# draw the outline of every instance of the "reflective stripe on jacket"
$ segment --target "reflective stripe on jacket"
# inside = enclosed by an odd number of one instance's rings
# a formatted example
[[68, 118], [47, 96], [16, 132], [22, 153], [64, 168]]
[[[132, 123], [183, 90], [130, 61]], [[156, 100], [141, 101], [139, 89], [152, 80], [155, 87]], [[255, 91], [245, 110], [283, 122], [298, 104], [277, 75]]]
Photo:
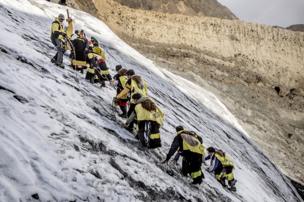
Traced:
[[95, 74], [95, 68], [94, 68], [90, 66], [90, 67], [87, 68], [87, 72], [89, 72], [91, 74]]
[[107, 69], [108, 70], [100, 70], [100, 74], [103, 75], [109, 75], [110, 73], [111, 72]]

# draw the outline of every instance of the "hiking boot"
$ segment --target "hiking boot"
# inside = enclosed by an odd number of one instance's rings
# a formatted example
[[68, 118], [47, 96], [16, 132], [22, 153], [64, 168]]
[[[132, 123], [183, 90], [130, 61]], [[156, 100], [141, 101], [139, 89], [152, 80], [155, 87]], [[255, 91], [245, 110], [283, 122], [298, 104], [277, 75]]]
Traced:
[[57, 66], [63, 69], [65, 69], [65, 66], [62, 64], [56, 64]]
[[236, 189], [235, 185], [237, 181], [238, 180], [233, 179], [235, 180], [232, 180], [228, 182], [229, 188], [231, 191], [236, 191]]
[[174, 176], [174, 171], [170, 170], [166, 170], [166, 173], [171, 176]]
[[231, 187], [228, 187], [229, 190], [235, 192], [237, 191], [235, 186]]
[[222, 180], [218, 180], [221, 184], [223, 187], [227, 187], [225, 180], [225, 178], [220, 179]]
[[127, 118], [127, 114], [122, 114], [124, 113], [117, 115], [122, 118]]
[[127, 127], [126, 130], [133, 134], [133, 128], [131, 128]]
[[202, 182], [202, 178], [198, 177], [199, 178], [195, 178], [191, 184], [196, 184], [200, 185]]

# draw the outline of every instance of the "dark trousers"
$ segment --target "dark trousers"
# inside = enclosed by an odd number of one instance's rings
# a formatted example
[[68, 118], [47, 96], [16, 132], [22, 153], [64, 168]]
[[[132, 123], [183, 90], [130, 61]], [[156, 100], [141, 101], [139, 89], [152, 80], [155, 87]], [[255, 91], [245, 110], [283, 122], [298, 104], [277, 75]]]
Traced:
[[105, 86], [105, 81], [111, 81], [112, 78], [110, 74], [103, 75], [99, 73], [96, 73], [99, 75], [97, 75], [99, 79], [99, 83], [100, 82], [102, 86]]
[[95, 70], [95, 74], [97, 77], [98, 78], [96, 82], [99, 82], [103, 88], [104, 86], [105, 88], [105, 81], [111, 81], [112, 79], [111, 75], [109, 74], [102, 74], [97, 70]]
[[95, 74], [88, 72], [87, 71], [85, 78], [87, 80], [88, 80], [93, 83], [94, 81], [93, 82], [95, 75]]
[[233, 172], [233, 168], [234, 170], [233, 166], [227, 166], [223, 168], [224, 176], [225, 179], [227, 179], [229, 186], [234, 186], [235, 182], [233, 181], [235, 181]]
[[75, 53], [75, 58], [73, 59], [80, 61], [86, 61], [86, 57], [85, 52], [84, 50], [77, 50], [76, 48]]
[[127, 115], [127, 106], [123, 106], [119, 105], [120, 108], [122, 112], [122, 115]]
[[132, 103], [130, 103], [129, 109], [127, 114], [128, 116], [128, 117], [134, 112], [136, 104]]
[[204, 177], [204, 175], [201, 169], [202, 161], [202, 155], [200, 154], [189, 152], [184, 152], [183, 156], [182, 167], [182, 175], [186, 176], [189, 174], [190, 174], [192, 178], [194, 183], [201, 183], [201, 182]]
[[[131, 103], [129, 107], [129, 109], [127, 113], [127, 117], [130, 117], [133, 112], [134, 112], [136, 104]], [[135, 125], [135, 120], [134, 120], [130, 122], [127, 128], [128, 131], [133, 131], [134, 123]]]
[[233, 166], [227, 166], [223, 167], [222, 164], [218, 164], [220, 165], [215, 169], [214, 173], [217, 180], [224, 186], [226, 186], [226, 182], [225, 181], [227, 180], [229, 185], [231, 186], [235, 186], [232, 184], [234, 183]]
[[[152, 121], [154, 122], [151, 122], [151, 127], [149, 139], [149, 148], [156, 148], [161, 147], [160, 129], [160, 125], [156, 122]], [[159, 135], [159, 139], [158, 137], [154, 137], [155, 135]]]
[[51, 37], [51, 40], [54, 46], [56, 47], [57, 51], [56, 55], [54, 56], [52, 60], [53, 60], [55, 64], [60, 65], [63, 63], [63, 55], [65, 51], [63, 44], [63, 42], [57, 38]]
[[161, 146], [161, 139], [159, 138], [154, 138], [153, 136], [160, 133], [160, 125], [157, 123], [153, 121], [141, 121], [139, 122], [138, 123], [138, 137], [143, 146], [150, 148], [156, 148]]
[[[220, 163], [214, 171], [215, 176], [219, 176], [222, 172], [223, 171], [223, 167], [221, 163]], [[219, 179], [218, 178], [218, 180], [219, 180]]]

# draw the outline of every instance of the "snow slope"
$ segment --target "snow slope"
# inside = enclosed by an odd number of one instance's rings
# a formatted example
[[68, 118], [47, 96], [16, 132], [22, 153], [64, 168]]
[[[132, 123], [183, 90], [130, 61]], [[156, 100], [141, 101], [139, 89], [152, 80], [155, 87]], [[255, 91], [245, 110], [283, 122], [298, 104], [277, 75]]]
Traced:
[[[31, 201], [38, 197], [42, 201], [277, 201], [302, 201], [289, 181], [249, 139], [230, 113], [217, 98], [205, 90], [171, 73], [157, 67], [122, 41], [103, 23], [86, 13], [70, 9], [70, 13], [75, 19], [77, 28], [86, 30], [88, 34], [97, 37], [103, 44], [108, 57], [108, 64], [112, 68], [117, 64], [122, 64], [128, 68], [133, 68], [149, 82], [150, 96], [157, 101], [166, 114], [166, 122], [161, 131], [163, 147], [154, 151], [143, 150], [132, 135], [122, 128], [117, 122], [110, 102], [116, 91], [111, 87], [102, 89], [85, 81], [84, 76], [69, 69], [59, 69], [49, 62], [55, 52], [49, 38], [49, 27], [54, 17], [60, 12], [64, 13], [66, 8], [41, 0], [0, 0], [0, 58], [1, 62], [0, 79], [0, 201]], [[181, 124], [201, 134], [206, 145], [220, 147], [232, 157], [236, 165], [237, 193], [233, 194], [223, 189], [210, 174], [205, 172], [206, 178], [203, 184], [198, 187], [189, 185], [190, 180], [180, 176], [176, 165], [162, 165], [158, 163], [164, 158], [174, 137], [174, 127]], [[172, 168], [174, 176], [167, 174], [170, 166]]]

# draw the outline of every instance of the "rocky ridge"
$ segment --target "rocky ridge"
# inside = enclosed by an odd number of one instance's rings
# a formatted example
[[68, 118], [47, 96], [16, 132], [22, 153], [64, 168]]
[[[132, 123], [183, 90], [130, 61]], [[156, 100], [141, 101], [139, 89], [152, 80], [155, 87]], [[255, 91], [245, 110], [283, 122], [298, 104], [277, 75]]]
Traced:
[[182, 0], [152, 0], [154, 1], [146, 0], [114, 0], [122, 5], [137, 9], [150, 10], [167, 13], [172, 13], [189, 15], [198, 16], [204, 16], [217, 17], [227, 19], [238, 19], [229, 9], [222, 5], [216, 0], [186, 0], [188, 1]]

